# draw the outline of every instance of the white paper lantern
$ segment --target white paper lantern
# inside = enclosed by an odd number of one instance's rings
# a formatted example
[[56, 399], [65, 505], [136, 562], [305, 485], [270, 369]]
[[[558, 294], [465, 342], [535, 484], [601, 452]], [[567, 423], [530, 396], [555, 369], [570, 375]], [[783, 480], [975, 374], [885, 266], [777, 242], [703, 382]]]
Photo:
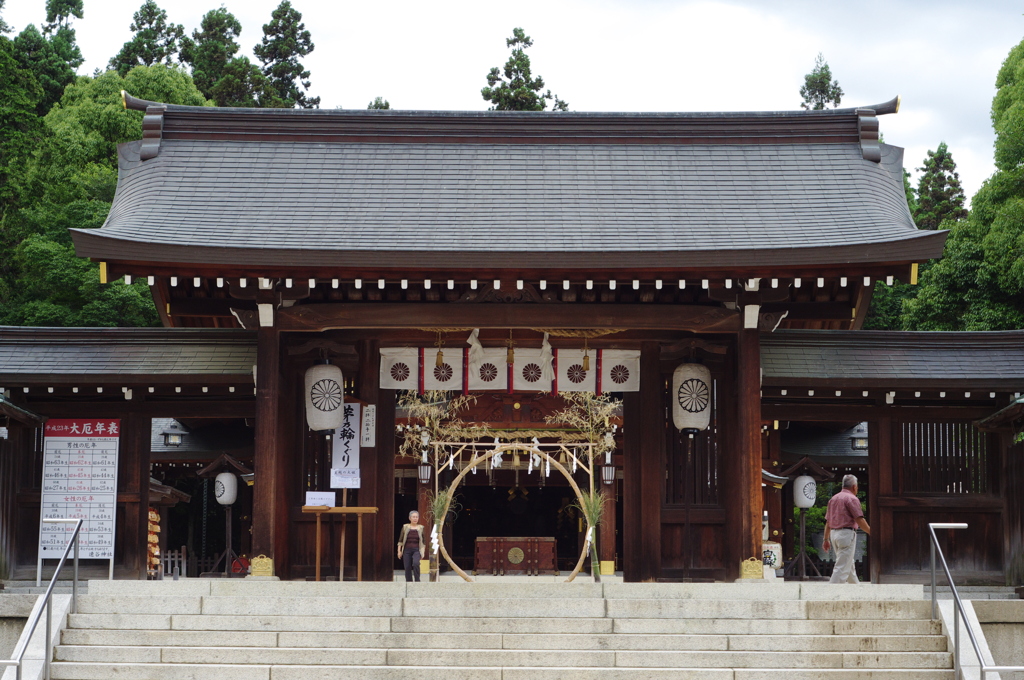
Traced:
[[809, 508], [815, 506], [816, 496], [816, 482], [812, 477], [805, 475], [796, 478], [793, 482], [793, 493], [794, 503], [797, 508]]
[[305, 406], [307, 422], [310, 429], [316, 431], [337, 429], [341, 427], [344, 419], [343, 402], [343, 376], [339, 367], [324, 363], [315, 365], [305, 372]]
[[687, 363], [679, 365], [673, 374], [672, 391], [672, 414], [675, 427], [681, 431], [694, 432], [705, 430], [709, 426], [711, 409], [711, 372], [705, 365]]
[[222, 505], [231, 505], [237, 500], [237, 477], [233, 473], [227, 472], [221, 472], [215, 479], [214, 492], [217, 502]]

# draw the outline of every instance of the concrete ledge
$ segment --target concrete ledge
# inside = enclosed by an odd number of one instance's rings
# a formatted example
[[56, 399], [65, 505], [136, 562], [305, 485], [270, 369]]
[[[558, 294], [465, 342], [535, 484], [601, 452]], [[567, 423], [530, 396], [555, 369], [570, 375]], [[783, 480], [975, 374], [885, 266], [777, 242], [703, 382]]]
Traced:
[[292, 616], [284, 615], [260, 615], [241, 617], [230, 615], [176, 615], [171, 617], [171, 629], [176, 630], [241, 631], [302, 631], [325, 632], [385, 632], [391, 630], [391, 617]]
[[884, 601], [921, 600], [924, 596], [923, 586], [919, 584], [838, 584], [803, 582], [800, 585], [800, 598], [806, 600], [861, 600]]
[[[53, 663], [52, 668], [52, 677], [56, 680], [108, 680], [115, 678], [158, 680], [270, 680], [270, 667], [253, 665], [236, 666], [214, 665], [165, 665], [159, 666], [143, 664], [77, 663]], [[306, 674], [306, 680], [312, 676]]]
[[110, 596], [88, 595], [79, 597], [78, 612], [88, 614], [139, 614], [143, 615], [162, 614], [201, 614], [201, 597]]
[[[499, 667], [454, 668], [391, 666], [285, 666], [272, 668], [272, 680], [372, 680], [503, 680], [503, 669]], [[507, 670], [504, 678], [508, 679]], [[218, 678], [212, 675], [207, 678]], [[570, 677], [564, 675], [560, 678]]]
[[413, 598], [404, 600], [404, 617], [423, 617], [454, 618], [473, 617], [546, 618], [550, 617], [567, 618], [589, 618], [605, 616], [605, 599], [560, 598], [489, 599], [485, 598], [463, 599], [448, 599]]
[[216, 597], [203, 597], [201, 611], [185, 611], [177, 613], [238, 616], [277, 615], [290, 614], [312, 616], [374, 617], [402, 615], [402, 600], [397, 598], [349, 597]]
[[[420, 633], [456, 633], [549, 634], [564, 633], [567, 627], [566, 621], [555, 618], [458, 618], [404, 617], [391, 619], [391, 630], [397, 632]], [[607, 634], [613, 632], [613, 620], [608, 618], [584, 618], [572, 618], [571, 625], [573, 632], [581, 634]]]
[[468, 583], [463, 581], [458, 583], [407, 583], [406, 598], [485, 598], [489, 599], [510, 598], [603, 598], [603, 584], [585, 583], [545, 583], [541, 582], [499, 583]]
[[776, 581], [778, 582], [750, 583], [637, 583], [603, 584], [605, 597], [609, 599], [665, 599], [738, 600], [799, 600], [801, 587], [800, 583]]
[[88, 580], [88, 591], [90, 595], [111, 596], [154, 596], [158, 597], [179, 596], [201, 596], [210, 594], [211, 584], [215, 579], [187, 579], [155, 581], [137, 580]]

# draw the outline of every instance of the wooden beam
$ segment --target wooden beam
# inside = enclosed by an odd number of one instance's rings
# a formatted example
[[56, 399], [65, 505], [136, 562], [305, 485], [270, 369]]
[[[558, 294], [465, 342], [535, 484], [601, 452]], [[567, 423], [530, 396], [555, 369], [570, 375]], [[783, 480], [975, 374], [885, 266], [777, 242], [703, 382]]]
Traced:
[[612, 328], [645, 330], [658, 329], [700, 332], [728, 332], [738, 330], [741, 324], [739, 311], [717, 307], [684, 305], [569, 304], [469, 303], [426, 304], [404, 303], [326, 303], [295, 306], [278, 311], [278, 322], [282, 331], [318, 332], [331, 329], [362, 328], [521, 328], [595, 329]]
[[81, 400], [58, 402], [31, 402], [32, 410], [51, 418], [88, 417], [102, 418], [123, 417], [127, 414], [135, 414], [152, 418], [252, 418], [256, 416], [256, 402], [252, 399], [233, 401], [212, 400], [150, 401], [125, 400], [108, 402], [95, 402], [84, 396]]
[[764, 420], [851, 422], [870, 421], [888, 417], [900, 417], [917, 421], [974, 420], [988, 414], [991, 410], [981, 406], [977, 407], [890, 405], [822, 404], [798, 403], [791, 404], [765, 403], [761, 407], [761, 415]]
[[275, 559], [277, 547], [288, 527], [277, 526], [280, 481], [278, 477], [279, 457], [283, 454], [279, 449], [278, 424], [278, 405], [280, 386], [280, 333], [275, 327], [260, 328], [258, 335], [256, 414], [254, 461], [253, 514], [253, 553], [265, 555], [275, 560], [275, 571], [283, 568]]

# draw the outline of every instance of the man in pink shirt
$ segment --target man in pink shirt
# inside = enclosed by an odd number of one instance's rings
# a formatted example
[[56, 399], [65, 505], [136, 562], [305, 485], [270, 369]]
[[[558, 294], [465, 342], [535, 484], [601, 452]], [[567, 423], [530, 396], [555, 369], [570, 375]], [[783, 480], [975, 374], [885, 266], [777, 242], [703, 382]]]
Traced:
[[823, 549], [829, 551], [831, 544], [835, 546], [836, 560], [830, 583], [859, 583], [856, 573], [854, 560], [857, 534], [856, 530], [858, 526], [866, 533], [870, 534], [870, 528], [863, 515], [860, 501], [857, 497], [858, 483], [856, 476], [849, 474], [843, 477], [843, 489], [830, 499], [827, 507], [824, 534]]

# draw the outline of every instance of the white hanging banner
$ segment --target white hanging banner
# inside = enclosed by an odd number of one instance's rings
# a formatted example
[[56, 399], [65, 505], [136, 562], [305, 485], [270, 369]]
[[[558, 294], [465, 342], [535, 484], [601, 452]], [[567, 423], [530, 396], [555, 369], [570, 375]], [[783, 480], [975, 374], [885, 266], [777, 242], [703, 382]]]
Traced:
[[507, 356], [507, 350], [503, 348], [480, 348], [478, 359], [471, 350], [468, 371], [468, 391], [501, 390], [507, 390], [508, 383]]
[[380, 372], [380, 385], [381, 389], [414, 390], [418, 389], [419, 369], [419, 348], [382, 348], [380, 351], [381, 355]]
[[330, 484], [330, 488], [360, 488], [360, 421], [362, 405], [358, 403], [345, 403], [343, 407], [344, 418], [341, 427], [337, 429], [332, 443], [333, 445]]
[[595, 392], [596, 386], [597, 351], [593, 349], [589, 350], [589, 367], [584, 369], [584, 349], [566, 349], [555, 349], [557, 366], [556, 375], [557, 390], [561, 392]]
[[424, 352], [424, 368], [423, 385], [425, 390], [434, 390], [461, 391], [463, 387], [463, 352], [461, 348], [448, 348], [443, 351], [443, 357], [440, 365], [437, 365], [436, 360], [437, 350]]
[[376, 444], [376, 405], [372, 405], [363, 406], [362, 413], [360, 444], [361, 447], [374, 448]]
[[513, 381], [513, 390], [518, 391], [535, 391], [550, 392], [552, 387], [550, 378], [545, 379], [545, 358], [543, 350], [539, 348], [515, 348], [515, 353], [512, 373]]
[[332, 469], [359, 469], [359, 437], [362, 405], [358, 403], [344, 403], [343, 408], [343, 418], [342, 425], [335, 432], [333, 441], [332, 464]]
[[601, 367], [598, 377], [600, 382], [598, 391], [602, 393], [615, 392], [629, 392], [638, 391], [640, 387], [640, 354], [638, 350], [609, 350], [598, 350], [598, 355]]

